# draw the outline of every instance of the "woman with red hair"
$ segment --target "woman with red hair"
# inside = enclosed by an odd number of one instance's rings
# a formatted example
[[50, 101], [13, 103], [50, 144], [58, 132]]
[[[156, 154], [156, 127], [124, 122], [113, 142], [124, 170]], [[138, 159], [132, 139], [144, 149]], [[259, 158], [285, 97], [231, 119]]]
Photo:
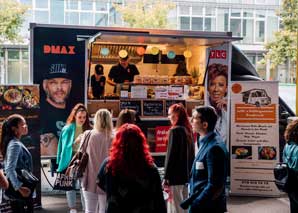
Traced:
[[[188, 183], [193, 162], [194, 158], [194, 146], [192, 134], [192, 128], [190, 123], [188, 117], [186, 110], [182, 104], [174, 104], [170, 106], [168, 112], [168, 116], [171, 123], [171, 127], [168, 134], [168, 144], [166, 157], [165, 162], [165, 172], [163, 184], [165, 188], [169, 188], [173, 195], [173, 204], [176, 213], [187, 212], [180, 207], [180, 203], [188, 197], [188, 191], [186, 185]], [[169, 207], [168, 211], [173, 212]]]
[[105, 191], [107, 196], [106, 211], [108, 213], [132, 212], [139, 213], [161, 213], [166, 212], [165, 202], [163, 196], [160, 177], [157, 169], [149, 152], [149, 148], [147, 144], [145, 136], [138, 126], [126, 123], [119, 128], [113, 141], [109, 156], [102, 164], [98, 176], [98, 186]]

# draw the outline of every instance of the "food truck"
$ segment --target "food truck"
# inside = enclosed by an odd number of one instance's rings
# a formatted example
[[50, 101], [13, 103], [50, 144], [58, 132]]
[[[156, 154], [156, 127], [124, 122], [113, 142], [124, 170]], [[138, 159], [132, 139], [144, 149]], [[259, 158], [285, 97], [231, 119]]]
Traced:
[[[30, 27], [31, 38], [30, 51], [30, 66], [34, 83], [40, 85], [41, 113], [41, 124], [44, 119], [47, 124], [58, 114], [43, 110], [43, 105], [48, 95], [45, 91], [45, 74], [52, 71], [63, 72], [70, 72], [71, 86], [64, 109], [67, 115], [76, 103], [81, 102], [87, 106], [91, 118], [99, 108], [105, 108], [112, 112], [114, 122], [122, 109], [128, 108], [136, 110], [141, 119], [139, 125], [145, 134], [152, 153], [158, 165], [162, 166], [166, 150], [166, 134], [170, 124], [167, 115], [168, 107], [174, 103], [183, 103], [190, 117], [194, 107], [204, 105], [206, 93], [204, 84], [206, 69], [210, 60], [226, 60], [229, 74], [229, 80], [261, 80], [255, 69], [244, 55], [230, 43], [242, 39], [238, 37], [233, 37], [231, 32], [212, 32], [141, 29], [105, 27], [70, 26], [38, 24], [32, 23]], [[91, 78], [95, 71], [95, 66], [100, 63], [103, 67], [103, 74], [108, 80], [111, 67], [119, 62], [120, 55], [129, 57], [129, 62], [135, 65], [140, 73], [134, 77], [132, 82], [111, 86], [106, 82], [103, 95], [98, 99], [93, 98], [90, 88]], [[177, 66], [183, 63], [187, 72], [184, 76], [175, 75], [179, 70]], [[41, 155], [52, 157], [56, 155], [56, 147], [52, 147], [50, 152], [42, 152]], [[286, 105], [282, 105], [283, 110], [293, 114]], [[56, 122], [57, 126], [60, 132], [63, 125]], [[218, 48], [222, 45], [226, 45], [226, 49]], [[44, 146], [41, 142], [41, 152]]]

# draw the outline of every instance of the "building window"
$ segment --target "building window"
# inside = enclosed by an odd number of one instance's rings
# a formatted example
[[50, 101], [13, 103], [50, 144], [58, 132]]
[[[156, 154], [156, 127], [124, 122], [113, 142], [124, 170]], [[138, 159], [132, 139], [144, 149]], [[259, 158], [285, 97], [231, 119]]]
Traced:
[[48, 9], [49, 5], [48, 4], [48, 0], [35, 0], [35, 8], [44, 9]]
[[203, 18], [199, 17], [193, 17], [192, 20], [192, 26], [191, 28], [192, 30], [203, 31]]
[[63, 1], [51, 0], [50, 5], [50, 23], [53, 24], [64, 24], [64, 3]]
[[48, 24], [49, 22], [49, 16], [48, 11], [40, 11], [36, 10], [35, 13], [35, 21], [38, 23], [43, 23]]
[[81, 12], [80, 15], [80, 24], [83, 25], [89, 25], [89, 26], [93, 25], [93, 15], [88, 12]]
[[95, 26], [108, 26], [108, 15], [104, 13], [96, 13], [95, 16]]
[[65, 15], [65, 24], [75, 25], [79, 24], [79, 13], [77, 12], [66, 12]]
[[258, 20], [257, 22], [256, 20], [256, 27], [255, 38], [255, 42], [264, 42], [265, 34], [265, 21]]
[[78, 10], [78, 5], [79, 7], [78, 3], [78, 0], [66, 0], [66, 9], [69, 10]]
[[13, 84], [14, 83], [20, 83], [21, 81], [21, 75], [20, 56], [20, 51], [18, 50], [8, 50], [8, 58], [7, 75], [7, 83]]
[[92, 11], [93, 9], [93, 1], [88, 1], [84, 0], [86, 1], [81, 1], [81, 10], [83, 10]]
[[1, 51], [2, 53], [0, 57], [0, 83], [3, 84], [26, 84], [30, 83], [29, 62], [29, 56], [28, 49], [9, 49], [5, 48]]
[[183, 30], [190, 30], [190, 17], [180, 17], [180, 29]]
[[23, 84], [31, 82], [30, 81], [29, 64], [29, 55], [28, 50], [22, 50], [21, 53], [21, 68], [22, 78], [22, 82]]
[[108, 3], [104, 2], [95, 2], [95, 7], [96, 11], [108, 11]]
[[218, 8], [217, 11], [217, 20], [216, 18], [217, 24], [217, 31], [228, 31], [229, 21], [229, 9], [227, 8]]

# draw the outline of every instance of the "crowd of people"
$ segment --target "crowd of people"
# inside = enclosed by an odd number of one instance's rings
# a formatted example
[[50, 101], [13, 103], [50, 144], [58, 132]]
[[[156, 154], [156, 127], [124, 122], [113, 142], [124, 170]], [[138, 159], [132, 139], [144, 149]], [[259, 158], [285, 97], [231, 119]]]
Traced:
[[[57, 155], [58, 173], [65, 173], [75, 153], [82, 148], [82, 143], [87, 139], [86, 152], [89, 158], [83, 177], [78, 180], [81, 191], [82, 205], [86, 213], [97, 212], [140, 212], [144, 213], [155, 212], [187, 212], [203, 213], [207, 212], [222, 213], [227, 211], [225, 188], [228, 170], [228, 153], [223, 139], [216, 130], [218, 117], [216, 108], [210, 106], [202, 106], [194, 109], [190, 122], [186, 110], [182, 104], [173, 104], [168, 111], [168, 115], [171, 127], [168, 133], [168, 145], [165, 162], [164, 176], [162, 180], [149, 150], [145, 135], [136, 124], [137, 116], [135, 110], [125, 109], [120, 112], [114, 129], [111, 114], [107, 109], [99, 109], [94, 116], [93, 127], [90, 123], [88, 111], [84, 105], [79, 103], [72, 110], [63, 128], [59, 139]], [[17, 171], [21, 169], [32, 171], [32, 156], [20, 139], [28, 133], [26, 121], [21, 115], [15, 114], [10, 116], [3, 122], [0, 148], [4, 161], [4, 172], [0, 167], [0, 187], [5, 190], [11, 188], [19, 193], [24, 199], [10, 200], [12, 212], [33, 212], [33, 190], [26, 186], [18, 179]], [[298, 120], [288, 125], [284, 138], [288, 141], [284, 151], [284, 161], [288, 162], [289, 166], [297, 170], [298, 161], [297, 150]], [[76, 192], [77, 188], [66, 192], [70, 213], [77, 213], [76, 200]], [[297, 212], [297, 195], [295, 191], [289, 195], [291, 207], [291, 212]], [[170, 194], [172, 204], [170, 207], [166, 201]], [[194, 132], [198, 135], [195, 140]]]

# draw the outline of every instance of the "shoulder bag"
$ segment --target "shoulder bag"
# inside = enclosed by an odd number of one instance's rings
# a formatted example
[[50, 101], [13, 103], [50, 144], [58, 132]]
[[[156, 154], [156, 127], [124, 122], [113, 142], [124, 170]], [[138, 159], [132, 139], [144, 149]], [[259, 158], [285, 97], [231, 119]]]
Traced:
[[73, 157], [67, 169], [66, 174], [71, 174], [75, 179], [82, 178], [83, 176], [83, 174], [87, 166], [89, 157], [88, 153], [86, 151], [90, 137], [91, 133], [91, 130], [89, 130], [89, 131], [84, 139], [80, 148], [76, 154]]
[[295, 190], [297, 187], [297, 175], [294, 170], [289, 167], [287, 163], [277, 163], [275, 167], [274, 166], [274, 171], [275, 183], [278, 189], [283, 192], [289, 193], [295, 191]]
[[[22, 170], [17, 169], [16, 171], [18, 180], [24, 184], [21, 186], [28, 187], [31, 191], [31, 193], [28, 198], [31, 198], [34, 191], [39, 181], [39, 179], [31, 172], [25, 169], [20, 169]], [[8, 178], [9, 183], [9, 187], [6, 191], [5, 189], [4, 196], [5, 198], [11, 200], [23, 200], [27, 199], [22, 196], [19, 191], [16, 191], [13, 187], [9, 179]]]

